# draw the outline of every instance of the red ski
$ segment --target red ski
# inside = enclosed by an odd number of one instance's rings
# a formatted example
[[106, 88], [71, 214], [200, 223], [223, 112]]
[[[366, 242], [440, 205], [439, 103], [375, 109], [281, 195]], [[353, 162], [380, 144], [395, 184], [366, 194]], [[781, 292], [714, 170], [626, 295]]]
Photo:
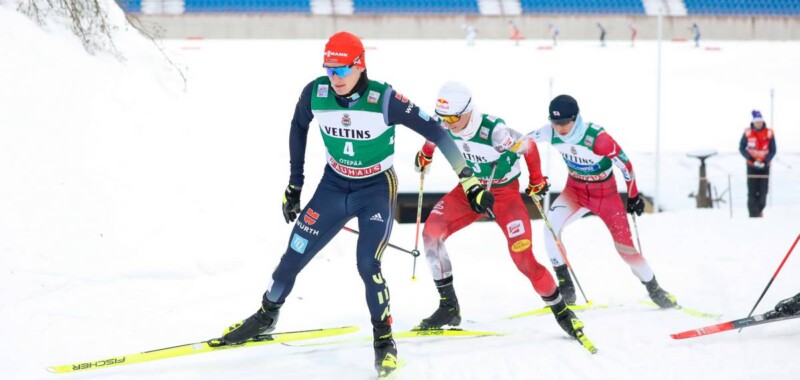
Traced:
[[765, 319], [763, 314], [761, 315], [756, 315], [751, 317], [738, 319], [718, 324], [708, 326], [673, 334], [670, 335], [674, 339], [683, 339], [697, 337], [737, 329], [754, 326], [761, 324], [781, 321], [796, 318], [800, 318], [800, 315], [797, 315], [772, 319]]

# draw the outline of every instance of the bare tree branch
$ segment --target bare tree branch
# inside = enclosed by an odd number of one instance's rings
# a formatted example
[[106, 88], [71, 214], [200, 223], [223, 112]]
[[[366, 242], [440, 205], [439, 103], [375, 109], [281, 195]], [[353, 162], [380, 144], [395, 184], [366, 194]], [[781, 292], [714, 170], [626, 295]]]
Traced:
[[146, 28], [138, 17], [128, 13], [125, 14], [126, 19], [130, 25], [153, 43], [172, 68], [175, 68], [181, 77], [183, 84], [184, 93], [187, 89], [187, 79], [182, 69], [168, 56], [159, 42], [160, 34], [164, 29], [158, 26]]

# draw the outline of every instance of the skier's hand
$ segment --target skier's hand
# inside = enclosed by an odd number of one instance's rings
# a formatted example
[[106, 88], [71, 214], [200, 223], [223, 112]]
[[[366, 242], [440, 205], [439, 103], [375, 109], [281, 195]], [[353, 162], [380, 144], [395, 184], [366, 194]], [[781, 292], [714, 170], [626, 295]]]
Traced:
[[550, 183], [546, 180], [549, 178], [545, 175], [540, 183], [536, 184], [530, 182], [527, 188], [526, 193], [530, 196], [537, 196], [541, 199], [543, 199], [550, 187]]
[[481, 185], [478, 180], [473, 174], [471, 168], [464, 168], [459, 176], [461, 184], [472, 210], [477, 213], [486, 213], [490, 220], [494, 220], [495, 216], [492, 209], [494, 204], [494, 196]]
[[757, 168], [762, 169], [765, 167], [765, 163], [761, 161], [754, 161], [753, 164], [753, 166]]
[[633, 215], [634, 213], [639, 216], [643, 213], [645, 205], [643, 201], [638, 194], [636, 197], [628, 198], [627, 203], [627, 212]]
[[423, 173], [427, 174], [429, 170], [429, 166], [432, 162], [432, 157], [426, 156], [421, 150], [416, 154], [415, 165], [415, 171], [418, 173], [425, 172]]
[[283, 215], [285, 219], [286, 223], [293, 222], [297, 217], [300, 212], [300, 200], [301, 188], [293, 185], [289, 185], [286, 189], [284, 194], [282, 206]]

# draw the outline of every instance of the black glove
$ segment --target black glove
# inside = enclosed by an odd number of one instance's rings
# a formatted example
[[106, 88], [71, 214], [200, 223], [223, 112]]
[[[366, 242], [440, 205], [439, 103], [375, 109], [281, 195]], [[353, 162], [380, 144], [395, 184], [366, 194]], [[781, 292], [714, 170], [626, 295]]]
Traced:
[[494, 197], [492, 193], [488, 191], [480, 184], [474, 184], [466, 191], [466, 195], [472, 210], [477, 213], [487, 213], [491, 219], [494, 215], [492, 208], [494, 204]]
[[475, 176], [471, 168], [465, 166], [459, 174], [459, 180], [471, 207], [472, 210], [477, 213], [486, 213], [490, 219], [494, 219], [494, 214], [492, 210], [494, 199], [493, 195], [483, 187]]
[[643, 201], [638, 194], [636, 197], [628, 198], [627, 203], [627, 212], [633, 215], [634, 213], [639, 216], [643, 213], [645, 205]]
[[294, 222], [300, 212], [300, 200], [301, 188], [292, 185], [288, 185], [286, 189], [284, 194], [282, 207], [283, 215], [285, 219], [286, 223]]

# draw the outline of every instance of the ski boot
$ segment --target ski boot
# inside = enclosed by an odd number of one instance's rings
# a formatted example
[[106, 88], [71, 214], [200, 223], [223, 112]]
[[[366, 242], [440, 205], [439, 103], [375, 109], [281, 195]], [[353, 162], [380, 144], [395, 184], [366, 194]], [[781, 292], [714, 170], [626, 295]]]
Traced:
[[461, 323], [460, 309], [453, 285], [453, 276], [440, 280], [435, 280], [438, 292], [440, 293], [440, 299], [439, 306], [430, 317], [423, 319], [419, 325], [413, 329], [418, 330], [441, 329], [444, 325], [457, 326]]
[[558, 282], [559, 291], [567, 304], [572, 305], [576, 304], [576, 296], [575, 287], [572, 280], [570, 275], [568, 266], [566, 265], [556, 266], [554, 268]]
[[578, 319], [572, 310], [568, 308], [566, 303], [557, 288], [553, 295], [546, 297], [542, 297], [546, 304], [549, 305], [559, 325], [566, 333], [574, 338], [578, 338], [578, 335], [584, 327], [583, 322]]
[[673, 308], [677, 306], [677, 298], [673, 295], [667, 292], [659, 286], [654, 275], [652, 280], [648, 282], [642, 282], [646, 287], [649, 296], [653, 302], [661, 308]]
[[775, 306], [774, 310], [767, 311], [764, 315], [765, 319], [772, 319], [791, 316], [797, 314], [800, 310], [800, 294], [798, 294], [793, 297], [788, 298], [781, 301]]
[[379, 378], [383, 378], [387, 376], [398, 368], [397, 350], [395, 342], [392, 336], [391, 327], [388, 321], [383, 321], [375, 324], [373, 328], [375, 360], [374, 364], [375, 368], [378, 373]]
[[223, 334], [222, 339], [229, 344], [238, 344], [243, 342], [258, 335], [268, 333], [274, 330], [277, 321], [279, 316], [279, 310], [282, 304], [277, 304], [264, 299], [262, 302], [262, 307], [254, 314], [243, 321], [235, 323], [227, 328]]

